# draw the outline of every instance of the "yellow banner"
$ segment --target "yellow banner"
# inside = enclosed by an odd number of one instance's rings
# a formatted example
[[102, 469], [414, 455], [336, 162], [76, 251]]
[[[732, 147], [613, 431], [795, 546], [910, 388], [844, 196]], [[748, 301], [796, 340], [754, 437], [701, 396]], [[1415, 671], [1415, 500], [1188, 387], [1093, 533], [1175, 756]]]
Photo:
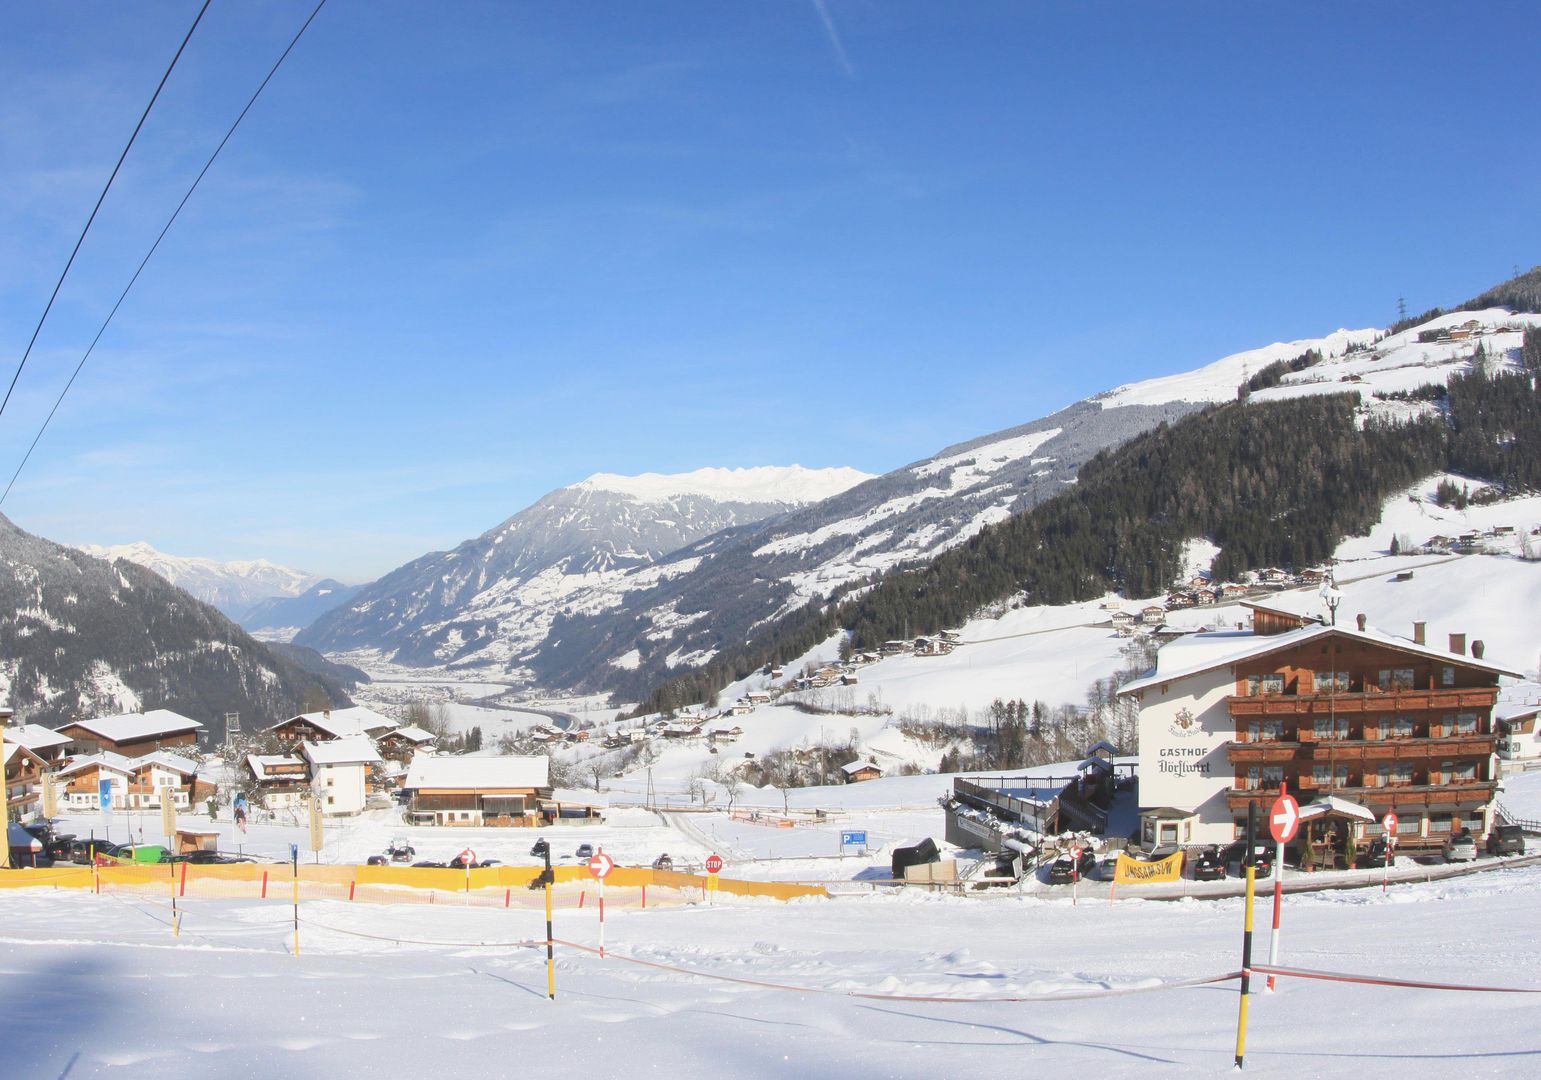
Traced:
[[1184, 854], [1180, 851], [1164, 859], [1152, 861], [1140, 861], [1122, 853], [1118, 856], [1115, 874], [1115, 884], [1138, 884], [1175, 881], [1180, 880]]
[[164, 788], [160, 790], [161, 804], [162, 826], [163, 833], [166, 838], [168, 847], [174, 847], [177, 828], [177, 816], [172, 789]]
[[316, 852], [322, 851], [325, 847], [320, 796], [312, 796], [309, 801], [309, 850]]

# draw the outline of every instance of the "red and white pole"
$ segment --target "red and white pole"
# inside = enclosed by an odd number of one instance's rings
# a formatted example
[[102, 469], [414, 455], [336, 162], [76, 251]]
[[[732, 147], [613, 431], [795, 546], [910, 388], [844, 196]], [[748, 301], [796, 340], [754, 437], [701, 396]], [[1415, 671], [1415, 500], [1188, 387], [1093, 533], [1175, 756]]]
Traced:
[[[1277, 966], [1278, 958], [1282, 901], [1282, 882], [1284, 871], [1284, 842], [1276, 841], [1274, 873], [1274, 895], [1272, 925], [1269, 956], [1270, 966]], [[1271, 993], [1275, 990], [1276, 977], [1271, 973], [1267, 978], [1266, 989]], [[1280, 788], [1280, 796], [1286, 795], [1286, 785], [1281, 781]]]
[[603, 877], [600, 877], [598, 887], [599, 927], [598, 941], [599, 949], [599, 955], [602, 960], [605, 956], [604, 937], [605, 915], [605, 882]]

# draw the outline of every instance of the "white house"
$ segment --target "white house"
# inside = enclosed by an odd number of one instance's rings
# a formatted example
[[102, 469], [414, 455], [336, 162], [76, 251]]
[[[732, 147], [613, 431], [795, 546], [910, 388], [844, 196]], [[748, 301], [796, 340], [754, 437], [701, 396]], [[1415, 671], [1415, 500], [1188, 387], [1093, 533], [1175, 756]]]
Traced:
[[309, 763], [312, 788], [321, 802], [322, 813], [329, 816], [359, 813], [365, 808], [370, 788], [369, 781], [371, 769], [383, 760], [368, 735], [359, 734], [320, 743], [302, 742], [299, 754]]
[[1541, 712], [1541, 705], [1535, 704], [1501, 703], [1494, 708], [1495, 727], [1499, 736], [1497, 751], [1499, 757], [1507, 761], [1533, 761], [1541, 758], [1541, 734], [1538, 730], [1538, 716]]
[[427, 757], [420, 755], [414, 758], [402, 786], [412, 797], [411, 820], [420, 824], [481, 826], [538, 824], [543, 818], [557, 818], [561, 808], [553, 803], [547, 811], [553, 793], [549, 785], [549, 759], [545, 755], [485, 757]]

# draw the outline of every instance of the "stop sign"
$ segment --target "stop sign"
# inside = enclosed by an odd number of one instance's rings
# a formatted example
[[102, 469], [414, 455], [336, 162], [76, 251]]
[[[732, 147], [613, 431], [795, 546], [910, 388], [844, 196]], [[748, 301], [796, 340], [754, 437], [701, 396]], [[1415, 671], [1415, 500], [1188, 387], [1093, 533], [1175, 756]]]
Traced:
[[708, 873], [715, 874], [719, 873], [723, 866], [723, 861], [721, 857], [715, 853], [708, 856], [705, 862], [705, 868]]
[[614, 859], [601, 850], [591, 857], [587, 863], [588, 871], [596, 878], [602, 880], [614, 869]]
[[1270, 806], [1270, 833], [1277, 844], [1285, 844], [1291, 841], [1297, 834], [1300, 822], [1300, 808], [1298, 802], [1291, 796], [1283, 792]]

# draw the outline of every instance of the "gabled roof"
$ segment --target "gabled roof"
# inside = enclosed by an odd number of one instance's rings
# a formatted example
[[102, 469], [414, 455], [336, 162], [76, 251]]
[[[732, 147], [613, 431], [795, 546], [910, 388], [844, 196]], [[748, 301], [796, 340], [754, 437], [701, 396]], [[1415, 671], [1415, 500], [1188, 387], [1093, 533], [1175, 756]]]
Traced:
[[355, 735], [386, 731], [398, 727], [396, 722], [364, 706], [355, 706], [348, 708], [302, 713], [273, 725], [266, 730], [272, 730], [298, 720], [303, 721], [337, 739]]
[[1498, 675], [1524, 678], [1521, 672], [1466, 655], [1436, 649], [1377, 631], [1318, 625], [1274, 635], [1260, 635], [1248, 633], [1196, 634], [1169, 644], [1157, 656], [1157, 667], [1151, 674], [1127, 684], [1118, 691], [1120, 696], [1273, 653], [1286, 651], [1317, 640], [1336, 637], [1375, 645], [1451, 665], [1468, 667]]
[[389, 732], [380, 738], [400, 737], [417, 744], [433, 741], [436, 737], [433, 733], [415, 725], [406, 725]]
[[97, 767], [129, 776], [138, 765], [138, 759], [128, 757], [108, 751], [76, 757], [58, 773], [61, 777], [73, 775]]
[[78, 727], [100, 738], [114, 742], [130, 742], [162, 736], [202, 730], [203, 724], [168, 709], [157, 709], [142, 713], [128, 713], [75, 721], [63, 727]]
[[282, 766], [304, 766], [305, 762], [301, 757], [293, 755], [247, 755], [246, 762], [254, 776], [259, 782], [274, 779], [282, 779], [287, 780], [296, 778], [291, 774], [272, 775], [266, 770]]
[[518, 788], [540, 788], [549, 786], [549, 758], [543, 755], [485, 757], [443, 756], [415, 757], [402, 787], [410, 789], [455, 789], [468, 790]]
[[373, 743], [367, 735], [360, 734], [320, 743], [302, 742], [299, 749], [302, 755], [316, 765], [334, 765], [376, 763], [382, 760]]
[[150, 765], [158, 765], [184, 775], [192, 775], [200, 769], [200, 764], [182, 756], [159, 750], [152, 753], [130, 759], [132, 766], [136, 771]]
[[46, 768], [48, 763], [29, 748], [20, 743], [7, 740], [4, 745], [3, 760], [4, 765], [8, 766], [11, 760], [19, 755], [32, 759], [38, 765]]
[[859, 760], [840, 767], [849, 775], [853, 775], [857, 772], [867, 769], [871, 769], [881, 773], [881, 768], [877, 765], [869, 760]]
[[4, 730], [4, 741], [8, 746], [13, 743], [18, 744], [36, 752], [54, 747], [69, 745], [71, 739], [41, 725], [29, 724], [7, 726]]

